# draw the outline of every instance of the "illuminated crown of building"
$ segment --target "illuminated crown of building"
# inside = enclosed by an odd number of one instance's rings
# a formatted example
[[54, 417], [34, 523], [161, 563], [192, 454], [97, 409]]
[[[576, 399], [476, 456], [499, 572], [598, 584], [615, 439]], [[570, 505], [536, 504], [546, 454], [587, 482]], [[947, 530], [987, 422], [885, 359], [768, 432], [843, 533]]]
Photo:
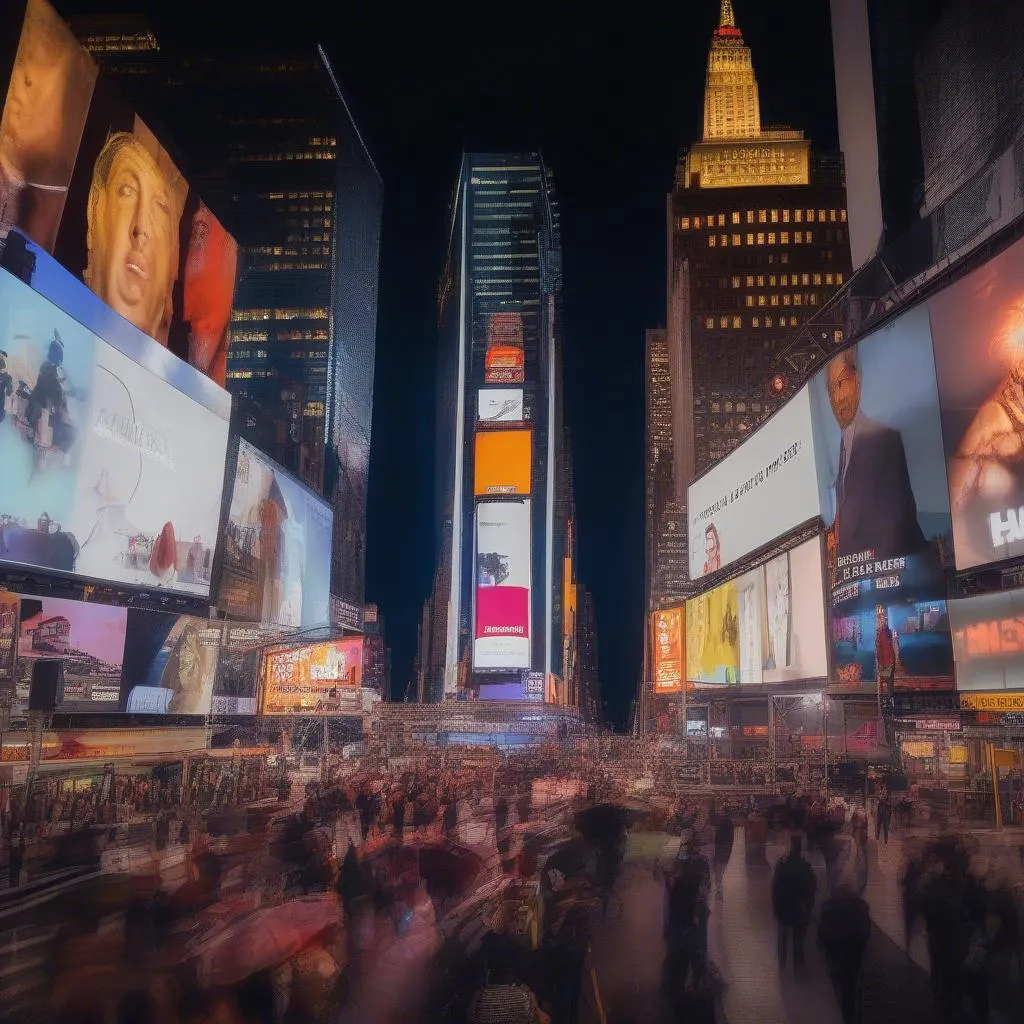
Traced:
[[731, 0], [721, 0], [719, 25], [713, 34], [707, 68], [704, 111], [704, 141], [724, 139], [750, 139], [759, 137], [761, 129], [758, 88], [753, 68], [751, 52], [735, 22]]

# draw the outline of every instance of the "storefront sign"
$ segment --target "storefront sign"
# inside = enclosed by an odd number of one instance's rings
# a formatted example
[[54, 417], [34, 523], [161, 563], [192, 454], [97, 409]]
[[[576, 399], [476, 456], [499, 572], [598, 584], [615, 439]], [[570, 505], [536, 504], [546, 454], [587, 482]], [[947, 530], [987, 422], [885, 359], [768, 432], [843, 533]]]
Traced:
[[917, 732], [941, 732], [956, 731], [961, 728], [961, 722], [959, 717], [949, 716], [945, 717], [919, 718], [910, 720]]
[[1024, 693], [962, 693], [960, 697], [960, 708], [965, 710], [988, 711], [1024, 711]]
[[920, 715], [951, 713], [959, 712], [962, 706], [958, 695], [954, 693], [897, 693], [894, 698], [894, 712], [901, 717]]

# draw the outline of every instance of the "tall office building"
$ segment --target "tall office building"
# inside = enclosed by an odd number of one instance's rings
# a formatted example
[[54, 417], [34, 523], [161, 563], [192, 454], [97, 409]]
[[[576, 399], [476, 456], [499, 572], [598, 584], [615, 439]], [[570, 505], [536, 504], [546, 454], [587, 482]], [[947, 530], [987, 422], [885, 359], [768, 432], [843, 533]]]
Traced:
[[186, 154], [190, 177], [241, 245], [241, 258], [227, 367], [227, 388], [272, 410], [285, 421], [287, 466], [331, 502], [334, 512], [332, 570], [335, 621], [357, 626], [364, 597], [367, 490], [375, 352], [382, 182], [324, 49], [301, 53], [183, 54], [162, 49], [146, 24], [137, 17], [105, 16], [77, 20], [71, 27], [105, 70], [122, 78], [121, 88], [146, 114], [166, 124]]
[[600, 724], [603, 716], [603, 704], [599, 676], [598, 641], [596, 619], [592, 594], [584, 587], [580, 585], [578, 599], [578, 626], [577, 631], [579, 651], [579, 667], [578, 671], [579, 705], [582, 716], [589, 723]]
[[551, 175], [539, 153], [520, 154], [465, 154], [456, 185], [447, 255], [439, 293], [440, 358], [437, 433], [438, 568], [421, 629], [422, 697], [434, 701], [469, 696], [526, 695], [528, 680], [561, 674], [563, 657], [562, 612], [567, 525], [572, 506], [564, 492], [570, 476], [560, 454], [564, 441], [561, 389], [561, 257], [559, 212]]
[[667, 336], [673, 391], [673, 460], [677, 501], [683, 505], [689, 482], [727, 454], [773, 411], [788, 391], [787, 381], [775, 371], [775, 355], [794, 338], [801, 325], [841, 287], [851, 271], [842, 158], [835, 154], [816, 156], [801, 131], [763, 126], [752, 56], [737, 25], [731, 0], [722, 0], [709, 54], [705, 89], [703, 138], [680, 155], [667, 205], [669, 243]]

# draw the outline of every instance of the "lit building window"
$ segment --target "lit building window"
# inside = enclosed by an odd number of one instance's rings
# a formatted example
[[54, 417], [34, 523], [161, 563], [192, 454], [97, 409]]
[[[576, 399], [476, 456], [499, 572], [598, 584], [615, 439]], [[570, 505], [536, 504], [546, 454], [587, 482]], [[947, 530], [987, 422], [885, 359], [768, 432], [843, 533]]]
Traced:
[[765, 328], [771, 328], [775, 325], [773, 323], [773, 319], [770, 315], [765, 318]]
[[801, 279], [800, 283], [804, 286], [808, 286], [810, 283], [810, 275], [806, 273], [801, 274]]
[[782, 211], [782, 223], [790, 223], [790, 211], [787, 209]]
[[760, 328], [760, 317], [754, 316], [751, 321], [752, 328]]
[[753, 307], [754, 303], [754, 296], [748, 293], [745, 297], [745, 305], [748, 307]]
[[732, 326], [734, 329], [738, 329], [742, 328], [742, 317], [738, 316], [734, 316], [732, 320]]
[[753, 275], [746, 275], [746, 287], [754, 287], [755, 280]]
[[794, 242], [797, 244], [802, 244], [803, 240], [803, 232], [794, 232]]
[[732, 242], [733, 246], [739, 246], [741, 243], [741, 238], [740, 234], [732, 234]]
[[770, 211], [770, 223], [775, 224], [779, 222], [779, 212], [776, 208]]
[[733, 276], [731, 280], [731, 284], [732, 288], [737, 289], [741, 287], [741, 280], [739, 276]]
[[763, 288], [765, 285], [765, 279], [764, 275], [757, 275], [757, 286]]
[[767, 235], [769, 245], [776, 245], [776, 232], [768, 232], [768, 237]]
[[690, 218], [687, 216], [683, 216], [680, 221], [680, 230], [690, 230]]
[[705, 321], [705, 328], [709, 330], [714, 330], [714, 317], [707, 317]]
[[757, 237], [757, 245], [762, 246], [765, 244], [765, 233], [761, 232], [758, 232]]
[[825, 223], [826, 219], [826, 211], [822, 209], [818, 209], [818, 223]]
[[701, 229], [701, 219], [698, 215], [693, 218], [693, 225], [694, 229]]
[[717, 219], [717, 223], [719, 227], [724, 227], [726, 224], [725, 216], [723, 213], [719, 213]]
[[813, 235], [812, 231], [808, 230], [805, 234], [805, 241], [807, 244], [811, 244], [813, 240]]
[[788, 245], [790, 240], [790, 235], [788, 231], [782, 231], [780, 234], [780, 242], [784, 245]]
[[837, 286], [838, 285], [842, 285], [844, 280], [844, 276], [841, 272], [837, 272], [835, 276]]
[[815, 218], [814, 219], [814, 215], [815, 211], [812, 209], [808, 209], [806, 212], [806, 223], [813, 223]]
[[720, 316], [720, 329], [728, 329], [728, 316]]
[[709, 247], [716, 247], [716, 235], [709, 235], [708, 238], [707, 243]]
[[765, 294], [758, 294], [758, 300], [757, 305], [760, 307], [764, 307], [767, 300]]
[[758, 224], [767, 224], [767, 210], [762, 209], [758, 211]]
[[799, 209], [793, 210], [794, 216], [794, 223], [802, 223], [803, 215], [803, 211]]
[[724, 247], [728, 245], [728, 237], [725, 233], [720, 236], [720, 245]]
[[731, 219], [731, 224], [735, 225], [739, 225], [741, 221], [740, 211], [732, 211], [730, 219]]
[[776, 308], [779, 304], [779, 296], [776, 294], [772, 294], [770, 297], [770, 305]]
[[816, 293], [811, 293], [809, 297], [810, 299], [810, 304], [815, 307], [818, 303], [818, 297]]
[[820, 286], [822, 283], [822, 275], [819, 273], [815, 273], [813, 276], [813, 284]]
[[840, 209], [840, 222], [845, 223], [847, 219], [847, 211], [844, 209]]
[[802, 293], [795, 293], [793, 297], [793, 305], [798, 307], [802, 305]]
[[785, 293], [782, 298], [783, 306], [787, 307], [791, 305], [791, 297], [789, 293]]
[[835, 223], [837, 220], [837, 211], [834, 209], [830, 209], [829, 214], [829, 219], [831, 223]]
[[843, 333], [842, 329], [835, 329], [833, 333], [833, 338], [834, 344], [840, 344], [843, 340]]
[[754, 211], [749, 209], [746, 213], [746, 223], [749, 225], [754, 223]]
[[754, 237], [753, 233], [746, 233], [746, 243], [749, 247], [754, 244]]
[[834, 285], [834, 278], [832, 273], [825, 273], [825, 285]]
[[789, 285], [789, 278], [787, 274], [782, 274], [780, 280], [781, 287], [785, 287]]

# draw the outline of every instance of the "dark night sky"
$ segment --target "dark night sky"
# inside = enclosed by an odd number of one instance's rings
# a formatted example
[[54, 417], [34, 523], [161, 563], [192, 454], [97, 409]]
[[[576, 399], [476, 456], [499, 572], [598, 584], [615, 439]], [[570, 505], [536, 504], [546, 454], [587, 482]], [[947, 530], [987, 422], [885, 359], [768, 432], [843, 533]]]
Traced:
[[[382, 605], [394, 654], [393, 693], [400, 700], [412, 671], [417, 622], [434, 573], [432, 433], [436, 287], [441, 270], [450, 200], [462, 150], [541, 149], [553, 169], [563, 213], [566, 415], [573, 434], [579, 531], [579, 577], [596, 595], [602, 684], [609, 714], [619, 727], [625, 722], [641, 666], [643, 631], [643, 329], [665, 321], [665, 200], [678, 148], [700, 136], [706, 54], [718, 13], [718, 0], [684, 0], [652, 16], [634, 14], [601, 21], [591, 13], [554, 13], [530, 2], [487, 7], [457, 4], [403, 5], [378, 3], [263, 5], [187, 0], [122, 3], [97, 0], [56, 0], [62, 13], [148, 9], [158, 38], [195, 48], [239, 47], [248, 39], [285, 44], [320, 41], [333, 59], [386, 185], [369, 511], [367, 598]], [[827, 0], [734, 0], [737, 21], [753, 51], [764, 122], [802, 128], [820, 149], [836, 147], [835, 103]], [[283, 25], [291, 10], [302, 14]]]

